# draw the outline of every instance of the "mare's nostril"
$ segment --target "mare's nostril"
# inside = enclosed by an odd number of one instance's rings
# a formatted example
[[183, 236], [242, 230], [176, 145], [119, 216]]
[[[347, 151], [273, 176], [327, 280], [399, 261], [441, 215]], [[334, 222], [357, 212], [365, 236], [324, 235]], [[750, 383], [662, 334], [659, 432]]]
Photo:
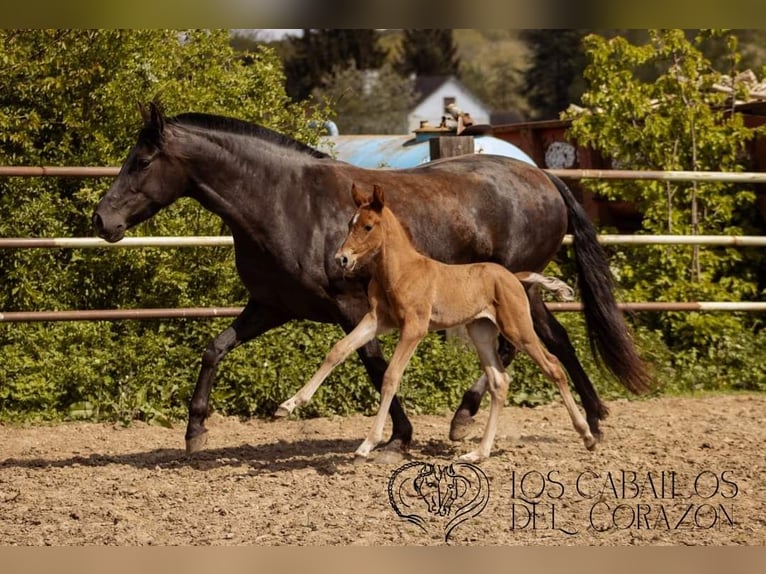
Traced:
[[99, 236], [103, 234], [103, 222], [101, 217], [98, 213], [94, 213], [92, 220], [93, 227], [96, 232]]

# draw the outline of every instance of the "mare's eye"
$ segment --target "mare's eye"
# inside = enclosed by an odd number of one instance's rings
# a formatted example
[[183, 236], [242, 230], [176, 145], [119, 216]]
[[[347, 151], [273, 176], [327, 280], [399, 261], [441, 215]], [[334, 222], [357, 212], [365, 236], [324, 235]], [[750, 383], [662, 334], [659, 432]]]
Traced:
[[151, 159], [147, 158], [138, 158], [137, 161], [138, 168], [142, 170], [148, 168], [151, 163]]

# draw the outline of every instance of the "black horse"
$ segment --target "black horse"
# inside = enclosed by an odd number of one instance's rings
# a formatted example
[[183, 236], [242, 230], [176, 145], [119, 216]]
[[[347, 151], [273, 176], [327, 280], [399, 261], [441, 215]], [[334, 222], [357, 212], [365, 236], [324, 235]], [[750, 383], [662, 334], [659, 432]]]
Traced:
[[[562, 181], [533, 166], [510, 158], [478, 154], [436, 161], [408, 170], [367, 170], [344, 163], [292, 139], [262, 127], [232, 118], [193, 113], [166, 118], [156, 103], [141, 108], [143, 126], [114, 183], [95, 209], [92, 222], [100, 238], [117, 243], [129, 228], [145, 220], [180, 197], [191, 197], [222, 218], [233, 234], [237, 270], [250, 295], [243, 312], [207, 346], [189, 410], [186, 444], [189, 453], [204, 448], [211, 388], [218, 363], [233, 348], [295, 318], [339, 324], [348, 333], [368, 310], [364, 281], [346, 279], [333, 257], [346, 233], [347, 223], [355, 208], [349, 192], [352, 182], [365, 189], [377, 183], [390, 190], [389, 205], [409, 228], [418, 249], [436, 259], [453, 263], [495, 261], [514, 271], [541, 271], [556, 253], [566, 232], [574, 233], [578, 278], [592, 350], [628, 389], [638, 393], [646, 389], [649, 378], [613, 296], [613, 285], [606, 259], [587, 216]], [[562, 361], [581, 399], [592, 434], [599, 438], [599, 422], [608, 412], [579, 362], [565, 330], [547, 309], [537, 289], [528, 289], [535, 327], [544, 344]], [[464, 437], [487, 385], [483, 376], [466, 392], [452, 422], [451, 439]], [[409, 448], [413, 428], [396, 397], [389, 409], [394, 429], [386, 450], [400, 452]], [[374, 385], [379, 389], [386, 366], [379, 341], [373, 341], [358, 352]], [[507, 348], [504, 359], [509, 363], [515, 351]]]

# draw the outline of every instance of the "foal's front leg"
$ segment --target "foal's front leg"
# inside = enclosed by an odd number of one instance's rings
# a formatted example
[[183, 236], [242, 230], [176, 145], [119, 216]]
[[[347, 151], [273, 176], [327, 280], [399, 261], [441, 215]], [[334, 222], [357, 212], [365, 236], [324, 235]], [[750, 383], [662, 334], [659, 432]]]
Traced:
[[281, 404], [274, 414], [274, 418], [285, 418], [296, 408], [308, 402], [313, 396], [319, 387], [336, 366], [340, 364], [354, 351], [362, 347], [374, 338], [378, 333], [379, 323], [375, 312], [371, 311], [365, 315], [356, 327], [346, 336], [335, 344], [327, 355], [321, 366], [306, 384], [293, 396]]
[[383, 431], [388, 411], [392, 400], [398, 389], [404, 371], [417, 346], [427, 333], [427, 324], [424, 328], [420, 326], [409, 327], [405, 325], [402, 329], [400, 337], [388, 367], [385, 373], [381, 390], [381, 397], [379, 409], [374, 420], [372, 428], [367, 437], [355, 452], [356, 461], [366, 460], [369, 454], [383, 439]]

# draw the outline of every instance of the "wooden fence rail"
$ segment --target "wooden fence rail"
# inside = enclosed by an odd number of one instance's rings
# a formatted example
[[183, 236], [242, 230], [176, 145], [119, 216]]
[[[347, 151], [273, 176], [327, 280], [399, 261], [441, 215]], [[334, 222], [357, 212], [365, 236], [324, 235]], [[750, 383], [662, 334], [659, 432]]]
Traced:
[[[153, 319], [234, 317], [241, 312], [242, 307], [211, 307], [205, 308], [127, 309], [0, 312], [0, 323], [47, 321], [113, 320], [149, 320]], [[196, 237], [128, 237], [113, 245], [97, 238], [0, 238], [0, 248], [146, 248], [233, 246], [231, 236], [200, 236]], [[754, 172], [733, 173], [725, 172], [607, 170], [571, 170], [549, 169], [545, 171], [565, 179], [648, 180], [675, 181], [698, 181], [736, 183], [766, 183], [766, 173]], [[658, 235], [599, 235], [599, 242], [608, 245], [670, 245], [743, 246], [766, 246], [766, 236]], [[691, 311], [766, 312], [766, 302], [631, 302], [618, 304], [620, 308], [630, 311]], [[17, 177], [116, 177], [120, 171], [117, 167], [45, 166], [0, 166], [0, 176]], [[569, 312], [582, 310], [582, 303], [548, 303], [552, 311]], [[572, 244], [572, 236], [566, 236], [563, 243]]]

